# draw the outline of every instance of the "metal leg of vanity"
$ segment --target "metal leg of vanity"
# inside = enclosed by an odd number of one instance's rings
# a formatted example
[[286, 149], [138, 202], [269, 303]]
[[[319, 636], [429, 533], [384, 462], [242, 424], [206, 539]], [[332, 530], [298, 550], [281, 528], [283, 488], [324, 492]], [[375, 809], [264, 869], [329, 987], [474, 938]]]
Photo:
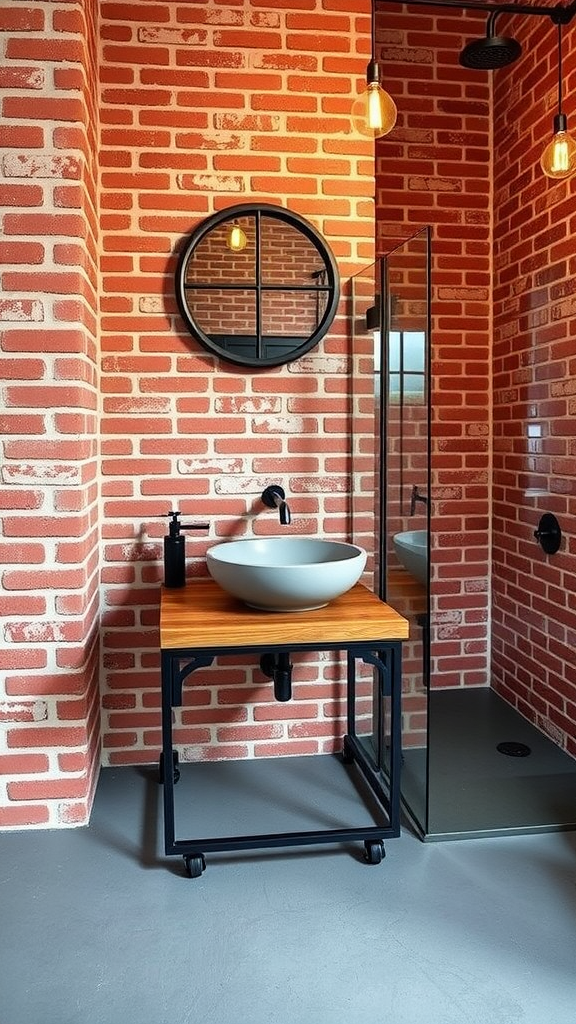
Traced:
[[[238, 653], [237, 647], [163, 649], [161, 653], [162, 693], [162, 751], [160, 759], [160, 779], [163, 785], [165, 853], [169, 855], [182, 855], [189, 877], [199, 877], [206, 867], [205, 853], [347, 842], [356, 840], [364, 842], [364, 859], [371, 864], [380, 863], [384, 855], [383, 840], [400, 835], [401, 689], [401, 642], [386, 640], [373, 642], [311, 643], [290, 644], [289, 653], [324, 650], [347, 651], [347, 733], [343, 738], [342, 757], [345, 763], [356, 766], [373, 796], [384, 810], [388, 824], [348, 828], [186, 839], [176, 838], [174, 789], [179, 777], [178, 756], [173, 744], [173, 709], [182, 705], [183, 688], [189, 676], [200, 668], [210, 666], [217, 655]], [[368, 745], [361, 742], [356, 732], [356, 667], [358, 660], [375, 668], [376, 732], [373, 755]], [[285, 654], [287, 647], [242, 646], [242, 654], [251, 653], [260, 656], [272, 653]], [[385, 723], [385, 708], [388, 708], [389, 721]]]

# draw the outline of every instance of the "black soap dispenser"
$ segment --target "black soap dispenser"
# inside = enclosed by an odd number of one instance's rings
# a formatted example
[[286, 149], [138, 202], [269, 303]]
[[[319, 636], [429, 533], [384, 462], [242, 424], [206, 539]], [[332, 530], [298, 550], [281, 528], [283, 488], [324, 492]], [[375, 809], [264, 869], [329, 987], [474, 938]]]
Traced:
[[178, 588], [185, 586], [185, 537], [180, 533], [181, 525], [179, 519], [180, 511], [174, 511], [167, 514], [170, 518], [169, 527], [169, 532], [164, 538], [164, 585], [169, 588]]
[[185, 538], [180, 530], [193, 529], [208, 529], [209, 524], [205, 523], [195, 524], [182, 524], [179, 518], [181, 514], [178, 510], [164, 514], [169, 517], [169, 532], [164, 538], [164, 585], [168, 588], [181, 588], [185, 586], [186, 580]]

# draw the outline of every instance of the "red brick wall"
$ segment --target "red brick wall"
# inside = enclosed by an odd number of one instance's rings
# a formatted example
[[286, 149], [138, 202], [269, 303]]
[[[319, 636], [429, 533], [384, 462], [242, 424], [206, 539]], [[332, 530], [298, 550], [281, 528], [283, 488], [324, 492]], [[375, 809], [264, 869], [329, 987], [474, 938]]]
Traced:
[[[369, 54], [369, 4], [352, 0], [343, 12], [286, 6], [282, 11], [180, 4], [99, 4], [98, 53], [81, 3], [12, 1], [3, 6], [2, 113], [7, 124], [0, 180], [4, 240], [0, 303], [2, 368], [5, 379], [1, 601], [5, 646], [1, 668], [3, 731], [0, 737], [0, 826], [58, 824], [86, 820], [98, 759], [98, 559], [101, 555], [102, 656], [105, 758], [114, 761], [155, 760], [159, 744], [157, 622], [163, 524], [160, 514], [178, 503], [186, 515], [210, 518], [210, 539], [190, 542], [190, 572], [206, 572], [202, 557], [207, 545], [232, 534], [276, 531], [276, 519], [256, 501], [265, 483], [281, 479], [291, 497], [296, 532], [347, 533], [349, 505], [347, 430], [349, 349], [344, 298], [336, 322], [321, 347], [290, 367], [249, 375], [206, 355], [182, 326], [174, 300], [173, 277], [178, 250], [194, 224], [218, 208], [254, 198], [287, 206], [309, 219], [325, 235], [339, 263], [343, 283], [374, 254], [374, 163], [370, 143], [350, 133], [348, 114]], [[223, 664], [187, 700], [199, 705], [191, 726], [189, 705], [183, 712], [176, 734], [186, 756], [215, 757], [318, 750], [330, 745], [342, 713], [340, 668], [322, 659], [303, 659], [295, 671], [295, 703], [281, 711], [251, 664]], [[96, 447], [98, 392], [102, 394], [102, 504], [98, 506]], [[101, 325], [102, 389], [95, 377]], [[103, 94], [99, 111], [93, 100], [99, 73]], [[98, 253], [100, 259], [100, 321], [96, 306]], [[95, 186], [95, 159], [101, 169], [100, 196]]]
[[[349, 347], [344, 299], [333, 327], [319, 347], [295, 364], [265, 372], [249, 372], [216, 360], [197, 345], [180, 320], [174, 296], [175, 259], [189, 232], [206, 216], [221, 208], [255, 200], [283, 205], [308, 218], [326, 238], [337, 259], [343, 281], [374, 256], [374, 170], [371, 144], [351, 133], [348, 113], [369, 52], [369, 4], [352, 0], [335, 11], [319, 3], [304, 12], [299, 2], [269, 9], [160, 3], [151, 5], [102, 4], [102, 284], [103, 609], [104, 757], [110, 764], [154, 760], [160, 744], [158, 668], [158, 584], [162, 576], [161, 541], [166, 525], [159, 516], [178, 504], [187, 519], [210, 520], [209, 537], [189, 536], [190, 575], [205, 574], [205, 548], [227, 536], [279, 532], [278, 518], [258, 501], [264, 487], [275, 480], [285, 487], [293, 513], [292, 533], [346, 535], [349, 523], [348, 396]], [[184, 756], [196, 759], [328, 750], [343, 711], [339, 669], [326, 660], [295, 658], [295, 701], [283, 707], [274, 702], [270, 685], [252, 663], [228, 659], [187, 690], [175, 734]]]
[[[557, 29], [545, 19], [526, 18], [510, 24], [525, 51], [514, 75], [497, 81], [494, 116], [495, 175], [493, 376], [494, 380], [493, 569], [492, 589], [493, 677], [496, 688], [557, 742], [576, 755], [576, 418], [576, 287], [575, 202], [574, 180], [556, 183], [545, 178], [538, 167], [541, 151], [552, 136], [552, 119], [557, 107]], [[564, 106], [572, 133], [575, 127], [576, 39], [573, 24], [563, 31]], [[546, 556], [532, 536], [544, 511], [556, 514], [564, 535], [559, 553]]]
[[[379, 253], [387, 252], [422, 226], [430, 224], [432, 256], [432, 545], [432, 685], [444, 687], [488, 684], [489, 515], [490, 485], [491, 160], [490, 155], [490, 80], [487, 74], [461, 69], [457, 54], [468, 40], [485, 33], [485, 18], [476, 14], [381, 4], [378, 8], [378, 45], [387, 87], [398, 105], [398, 123], [392, 134], [377, 142], [377, 228]], [[424, 528], [423, 515], [403, 520], [403, 529]], [[415, 466], [410, 482], [421, 483]]]
[[97, 208], [95, 159], [98, 121], [95, 103], [95, 27], [89, 20], [91, 5], [4, 2], [0, 13], [2, 148], [0, 168], [1, 266], [0, 309], [0, 375], [3, 381], [0, 511], [1, 526], [0, 609], [2, 639], [0, 658], [0, 827], [72, 824], [86, 821], [99, 762], [97, 383]]

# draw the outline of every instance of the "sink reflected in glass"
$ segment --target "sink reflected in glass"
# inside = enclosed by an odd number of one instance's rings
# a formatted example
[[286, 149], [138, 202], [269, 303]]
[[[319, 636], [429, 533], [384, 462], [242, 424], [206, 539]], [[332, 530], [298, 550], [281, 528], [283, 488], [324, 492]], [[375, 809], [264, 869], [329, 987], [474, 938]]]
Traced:
[[428, 585], [427, 530], [402, 531], [392, 537], [394, 550], [399, 560], [411, 575], [425, 586]]
[[302, 611], [320, 608], [349, 590], [358, 582], [365, 566], [367, 555], [365, 550], [354, 544], [319, 539], [273, 537], [224, 542], [207, 550], [207, 567], [212, 578], [226, 591], [254, 608], [267, 611]]

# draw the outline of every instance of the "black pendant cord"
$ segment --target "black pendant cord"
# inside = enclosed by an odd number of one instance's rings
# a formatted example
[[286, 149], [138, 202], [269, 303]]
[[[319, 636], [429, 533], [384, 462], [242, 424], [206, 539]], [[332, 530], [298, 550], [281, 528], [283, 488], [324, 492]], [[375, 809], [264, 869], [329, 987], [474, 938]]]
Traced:
[[558, 27], [558, 113], [562, 115], [562, 22], [558, 22]]
[[370, 60], [367, 66], [366, 79], [368, 86], [375, 84], [379, 84], [379, 67], [376, 55], [376, 0], [371, 0], [371, 55]]

